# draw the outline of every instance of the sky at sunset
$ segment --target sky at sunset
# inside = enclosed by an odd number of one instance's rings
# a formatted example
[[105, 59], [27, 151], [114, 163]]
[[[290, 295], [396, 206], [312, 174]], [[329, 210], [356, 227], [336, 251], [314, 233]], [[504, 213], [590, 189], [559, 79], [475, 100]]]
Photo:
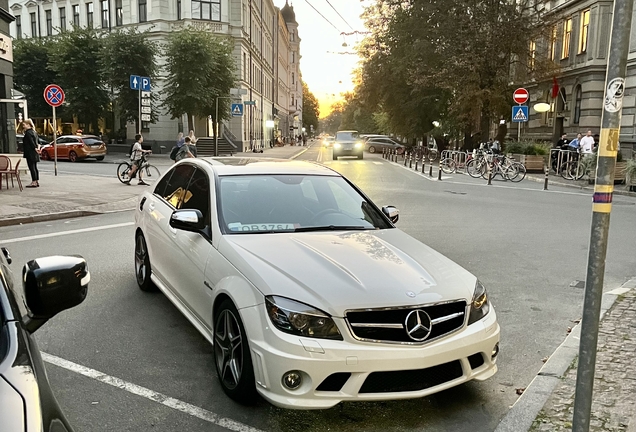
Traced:
[[[318, 98], [320, 104], [321, 118], [328, 114], [332, 103], [340, 99], [340, 93], [353, 90], [352, 72], [357, 66], [359, 59], [357, 55], [343, 54], [334, 54], [344, 52], [355, 52], [354, 45], [363, 37], [359, 35], [344, 36], [340, 33], [351, 33], [355, 31], [365, 31], [361, 17], [364, 4], [359, 0], [290, 0], [289, 4], [293, 6], [299, 26], [299, 34], [301, 38], [300, 53], [302, 57], [300, 65], [303, 79], [308, 85], [311, 92]], [[285, 4], [285, 0], [274, 0], [275, 6], [282, 8]], [[322, 17], [310, 5], [314, 6], [327, 20]], [[338, 16], [338, 12], [346, 22]], [[348, 46], [341, 46], [346, 42]], [[332, 9], [329, 3], [337, 10]]]

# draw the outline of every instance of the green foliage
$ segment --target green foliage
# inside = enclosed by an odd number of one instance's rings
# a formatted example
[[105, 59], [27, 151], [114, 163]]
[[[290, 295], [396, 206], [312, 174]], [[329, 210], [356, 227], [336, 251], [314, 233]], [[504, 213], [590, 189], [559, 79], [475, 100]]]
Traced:
[[302, 84], [303, 94], [303, 105], [302, 112], [303, 124], [308, 134], [311, 130], [310, 126], [313, 126], [314, 132], [318, 132], [319, 116], [319, 105], [317, 100], [313, 93], [309, 89], [306, 83], [303, 80]]
[[[166, 61], [165, 70], [168, 77], [165, 88], [165, 104], [174, 119], [186, 113], [191, 120], [194, 116], [203, 117], [212, 116], [214, 121], [216, 97], [227, 97], [231, 88], [235, 85], [234, 62], [232, 55], [233, 46], [227, 38], [221, 37], [195, 26], [190, 26], [183, 29], [169, 34], [165, 50]], [[230, 99], [219, 99], [219, 118], [224, 119], [230, 117]]]
[[629, 159], [626, 161], [626, 165], [624, 173], [625, 173], [626, 184], [631, 185], [632, 185], [636, 184], [636, 160], [632, 159]]
[[509, 142], [505, 144], [505, 152], [511, 154], [538, 155], [546, 155], [550, 153], [550, 145], [548, 144], [531, 141], [523, 141], [519, 141]]
[[[103, 40], [103, 47], [101, 59], [106, 82], [113, 91], [111, 95], [112, 101], [116, 104], [122, 115], [129, 121], [138, 121], [138, 92], [130, 90], [129, 78], [131, 74], [156, 78], [158, 69], [156, 59], [159, 50], [157, 44], [151, 41], [147, 32], [140, 32], [134, 27], [123, 30], [118, 29], [106, 35]], [[153, 121], [157, 119], [156, 110], [153, 110]], [[153, 103], [155, 98], [153, 93]]]
[[331, 108], [332, 110], [330, 114], [326, 117], [320, 121], [320, 130], [329, 134], [334, 135], [337, 131], [341, 129], [342, 122], [343, 118], [343, 114], [345, 106], [343, 102], [338, 102], [333, 104]]
[[108, 93], [104, 85], [104, 74], [101, 64], [102, 40], [94, 29], [76, 27], [71, 31], [66, 31], [57, 36], [52, 44], [50, 63], [51, 67], [58, 75], [58, 84], [64, 89], [70, 112], [78, 118], [80, 124], [84, 124], [86, 132], [96, 132], [98, 120], [104, 113], [109, 104]]
[[51, 116], [51, 108], [45, 101], [43, 95], [45, 87], [50, 84], [57, 83], [57, 74], [50, 68], [50, 54], [53, 41], [49, 39], [30, 38], [28, 39], [20, 39], [14, 40], [14, 61], [13, 65], [14, 75], [14, 85], [16, 89], [25, 94], [28, 103], [29, 117], [47, 117]]

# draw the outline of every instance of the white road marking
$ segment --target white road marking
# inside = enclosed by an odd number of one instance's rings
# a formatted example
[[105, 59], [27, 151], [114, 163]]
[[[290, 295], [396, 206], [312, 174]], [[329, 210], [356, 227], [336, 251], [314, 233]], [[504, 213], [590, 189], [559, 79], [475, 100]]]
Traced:
[[337, 161], [341, 164], [349, 164], [349, 162], [341, 161]]
[[72, 362], [53, 355], [42, 352], [42, 357], [44, 361], [70, 371], [123, 390], [127, 392], [147, 399], [197, 418], [222, 427], [235, 432], [263, 432], [258, 429], [219, 415], [199, 407], [123, 380], [115, 377], [110, 376], [101, 372]]
[[93, 227], [79, 229], [73, 230], [63, 231], [52, 233], [42, 234], [17, 238], [2, 240], [2, 244], [16, 243], [21, 242], [46, 238], [61, 236], [65, 235], [82, 233], [124, 227], [134, 225], [134, 222], [126, 222], [123, 223]]

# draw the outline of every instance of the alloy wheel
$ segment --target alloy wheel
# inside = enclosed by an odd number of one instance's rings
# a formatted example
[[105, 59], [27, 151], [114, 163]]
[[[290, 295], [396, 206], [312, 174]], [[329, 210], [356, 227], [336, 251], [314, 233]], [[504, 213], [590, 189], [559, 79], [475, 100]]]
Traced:
[[220, 313], [217, 319], [217, 325], [215, 326], [214, 345], [217, 368], [219, 372], [219, 378], [228, 389], [234, 389], [240, 384], [243, 365], [243, 340], [238, 320], [232, 311], [228, 309], [223, 309]]
[[137, 281], [141, 287], [145, 282], [147, 277], [147, 268], [146, 264], [147, 260], [147, 250], [145, 242], [141, 235], [137, 235], [136, 239], [135, 254], [135, 269]]

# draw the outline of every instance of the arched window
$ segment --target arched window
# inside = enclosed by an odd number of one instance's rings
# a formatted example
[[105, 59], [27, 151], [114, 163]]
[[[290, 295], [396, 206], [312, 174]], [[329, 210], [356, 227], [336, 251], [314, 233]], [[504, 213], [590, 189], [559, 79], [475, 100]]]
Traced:
[[576, 86], [575, 95], [575, 99], [574, 116], [573, 123], [575, 124], [579, 124], [581, 113], [582, 92], [581, 85]]

